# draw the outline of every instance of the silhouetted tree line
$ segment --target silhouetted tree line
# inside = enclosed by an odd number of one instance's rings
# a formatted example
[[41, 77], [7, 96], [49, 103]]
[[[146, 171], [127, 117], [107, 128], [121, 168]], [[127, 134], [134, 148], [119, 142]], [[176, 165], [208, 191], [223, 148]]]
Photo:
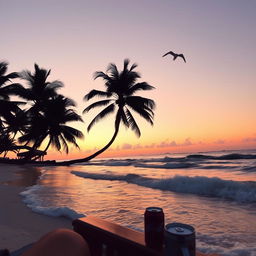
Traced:
[[[8, 62], [0, 62], [0, 153], [5, 159], [9, 151], [14, 152], [24, 162], [31, 162], [39, 159], [42, 160], [50, 146], [59, 151], [64, 150], [68, 155], [69, 149], [69, 143], [78, 148], [77, 139], [84, 137], [83, 133], [77, 129], [69, 126], [69, 122], [83, 122], [82, 117], [76, 112], [75, 108], [76, 104], [73, 100], [60, 94], [59, 91], [64, 85], [61, 81], [57, 80], [50, 82], [48, 80], [51, 70], [44, 69], [35, 64], [33, 72], [27, 70], [7, 74]], [[139, 91], [152, 90], [154, 87], [145, 82], [137, 82], [140, 77], [139, 73], [135, 71], [136, 64], [129, 65], [129, 60], [125, 58], [123, 68], [120, 72], [116, 65], [112, 63], [108, 65], [106, 72], [98, 71], [94, 73], [94, 79], [102, 78], [104, 82], [105, 90], [92, 90], [83, 97], [86, 102], [96, 97], [102, 99], [92, 103], [84, 109], [83, 114], [85, 114], [91, 110], [97, 108], [102, 108], [100, 112], [93, 118], [87, 128], [88, 133], [96, 123], [110, 114], [115, 114], [114, 129], [114, 133], [109, 143], [100, 150], [89, 156], [84, 158], [60, 162], [57, 164], [70, 164], [88, 161], [97, 156], [109, 148], [114, 141], [119, 131], [121, 122], [125, 126], [132, 129], [138, 137], [142, 134], [132, 112], [137, 113], [153, 126], [153, 121], [155, 104], [153, 100], [143, 97], [134, 95]], [[13, 82], [17, 79], [25, 82], [25, 85]], [[46, 145], [43, 149], [42, 145]]]

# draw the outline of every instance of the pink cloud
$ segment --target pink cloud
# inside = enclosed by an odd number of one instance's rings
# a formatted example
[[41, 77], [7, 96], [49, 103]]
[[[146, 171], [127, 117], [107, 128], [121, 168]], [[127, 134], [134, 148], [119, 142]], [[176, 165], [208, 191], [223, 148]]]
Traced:
[[126, 143], [122, 145], [122, 149], [132, 149], [132, 145], [127, 143]]
[[186, 138], [184, 143], [180, 145], [183, 146], [188, 146], [193, 145], [193, 144], [190, 139], [191, 138]]
[[220, 144], [224, 144], [225, 142], [225, 140], [220, 139], [216, 141], [213, 143]]
[[248, 143], [252, 142], [256, 142], [256, 137], [248, 137], [246, 138], [245, 138], [241, 141], [245, 142], [249, 142]]

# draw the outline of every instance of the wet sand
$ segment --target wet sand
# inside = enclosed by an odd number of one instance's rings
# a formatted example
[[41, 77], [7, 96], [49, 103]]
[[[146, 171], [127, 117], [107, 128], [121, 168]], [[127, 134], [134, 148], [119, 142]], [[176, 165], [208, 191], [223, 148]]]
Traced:
[[0, 249], [7, 248], [10, 250], [14, 250], [39, 239], [41, 236], [50, 231], [57, 228], [68, 228], [72, 229], [71, 220], [59, 217], [49, 217], [32, 212], [22, 201], [22, 197], [18, 194], [26, 189], [26, 187], [31, 186], [35, 184], [40, 175], [40, 168], [29, 166], [23, 166], [0, 164], [0, 238]]

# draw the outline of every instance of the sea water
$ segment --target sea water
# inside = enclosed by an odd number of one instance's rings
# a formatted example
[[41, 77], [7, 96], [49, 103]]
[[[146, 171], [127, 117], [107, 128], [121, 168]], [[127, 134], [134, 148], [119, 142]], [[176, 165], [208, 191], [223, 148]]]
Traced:
[[35, 212], [52, 216], [65, 216], [72, 219], [86, 215], [94, 215], [137, 230], [143, 230], [143, 214], [146, 207], [153, 206], [162, 207], [165, 214], [166, 223], [180, 222], [192, 225], [196, 230], [196, 237], [197, 249], [203, 252], [234, 256], [256, 256], [256, 151], [236, 151], [234, 152], [215, 152], [201, 153], [190, 155], [178, 154], [131, 158], [115, 159], [98, 159], [87, 163], [65, 167], [47, 167], [41, 168], [42, 174], [37, 184], [26, 189], [22, 194], [24, 202]]

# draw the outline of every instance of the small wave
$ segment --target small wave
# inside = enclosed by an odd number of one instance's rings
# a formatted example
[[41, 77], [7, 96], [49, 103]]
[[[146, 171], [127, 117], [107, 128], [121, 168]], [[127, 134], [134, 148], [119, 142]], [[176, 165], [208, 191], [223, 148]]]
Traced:
[[247, 166], [243, 168], [244, 171], [251, 172], [256, 172], [256, 164], [253, 166]]
[[144, 177], [136, 174], [119, 175], [96, 173], [92, 173], [76, 171], [71, 171], [71, 173], [75, 175], [80, 177], [93, 179], [97, 180], [122, 181], [129, 183], [138, 185], [150, 188], [170, 191], [183, 193], [187, 193], [205, 196], [217, 197], [225, 199], [234, 200], [234, 201], [251, 203], [256, 202], [256, 189], [255, 182], [242, 182], [227, 180], [223, 180], [217, 177], [211, 178], [200, 176], [191, 177], [185, 176], [175, 176], [171, 178], [161, 179], [156, 179]]
[[167, 163], [159, 165], [160, 164], [147, 164], [139, 163], [134, 165], [135, 167], [150, 168], [157, 168], [172, 169], [189, 168], [197, 167], [197, 164], [193, 163], [188, 163], [189, 162], [185, 163]]
[[191, 159], [206, 159], [223, 160], [231, 160], [248, 159], [256, 159], [256, 155], [254, 154], [238, 154], [232, 153], [234, 154], [227, 154], [219, 156], [214, 156], [198, 154], [194, 154], [186, 156], [186, 158]]
[[24, 191], [19, 194], [24, 197], [23, 198], [23, 202], [34, 212], [49, 216], [56, 217], [65, 217], [72, 220], [78, 218], [84, 217], [86, 215], [78, 213], [72, 209], [68, 207], [64, 206], [58, 207], [48, 207], [40, 206], [40, 201], [37, 200], [35, 195], [35, 191], [39, 189], [41, 185], [36, 185], [29, 187]]

